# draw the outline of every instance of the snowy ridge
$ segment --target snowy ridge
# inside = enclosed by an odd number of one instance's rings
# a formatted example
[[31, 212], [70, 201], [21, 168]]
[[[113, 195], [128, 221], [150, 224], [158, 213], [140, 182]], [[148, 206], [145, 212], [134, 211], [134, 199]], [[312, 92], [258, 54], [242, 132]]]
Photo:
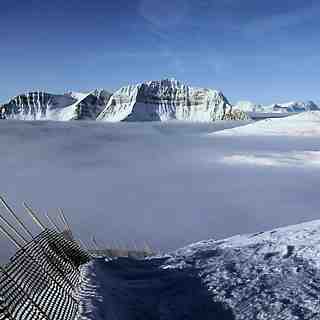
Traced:
[[98, 120], [113, 122], [120, 121], [159, 121], [178, 120], [199, 121], [203, 122], [210, 121], [228, 119], [243, 120], [249, 118], [241, 111], [234, 112], [231, 105], [221, 92], [209, 89], [195, 88], [186, 85], [176, 80], [167, 80], [145, 82], [137, 85], [124, 87], [115, 92], [112, 96], [107, 106], [99, 116]]
[[225, 130], [214, 133], [214, 135], [255, 135], [257, 136], [266, 135], [301, 136], [306, 136], [311, 137], [316, 136], [320, 136], [320, 111], [311, 111], [309, 112], [305, 112], [285, 118], [275, 119], [268, 119], [252, 123], [245, 126]]
[[314, 319], [320, 315], [320, 306], [318, 301], [320, 290], [320, 220], [302, 224], [249, 235], [241, 235], [220, 241], [210, 240], [197, 243], [176, 251], [162, 268], [168, 269], [175, 268], [183, 269], [195, 268], [199, 271], [199, 275], [214, 297], [214, 301], [219, 301], [231, 308], [236, 319], [287, 319]]

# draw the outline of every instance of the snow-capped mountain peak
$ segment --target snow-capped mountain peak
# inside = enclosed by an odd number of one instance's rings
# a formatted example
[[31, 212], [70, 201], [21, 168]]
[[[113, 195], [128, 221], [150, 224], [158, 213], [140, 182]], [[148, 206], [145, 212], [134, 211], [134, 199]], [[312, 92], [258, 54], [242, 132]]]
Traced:
[[194, 88], [174, 79], [165, 79], [158, 81], [149, 81], [135, 85], [131, 85], [120, 89], [113, 94], [108, 104], [99, 116], [97, 120], [108, 121], [165, 121], [170, 120], [211, 121], [225, 119], [247, 119], [246, 114], [240, 111], [234, 112], [231, 105], [226, 98], [221, 92], [215, 90], [200, 88]]
[[57, 121], [80, 120], [95, 120], [98, 114], [104, 109], [110, 98], [111, 94], [104, 90], [96, 90], [88, 93], [71, 92], [64, 94], [53, 94], [40, 91], [29, 92], [15, 97], [1, 107], [4, 112], [4, 116], [6, 119], [29, 120], [53, 120]]

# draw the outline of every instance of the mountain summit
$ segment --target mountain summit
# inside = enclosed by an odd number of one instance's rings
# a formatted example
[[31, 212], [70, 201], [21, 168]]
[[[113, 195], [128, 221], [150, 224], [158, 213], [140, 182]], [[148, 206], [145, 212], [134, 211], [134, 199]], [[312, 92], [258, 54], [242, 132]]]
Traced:
[[99, 116], [97, 120], [113, 122], [120, 121], [160, 121], [175, 120], [204, 121], [224, 120], [231, 119], [238, 120], [247, 119], [246, 113], [239, 111], [234, 111], [227, 99], [221, 92], [215, 90], [200, 88], [194, 88], [184, 84], [176, 80], [165, 79], [165, 80], [146, 82], [121, 88], [112, 95], [106, 107]]

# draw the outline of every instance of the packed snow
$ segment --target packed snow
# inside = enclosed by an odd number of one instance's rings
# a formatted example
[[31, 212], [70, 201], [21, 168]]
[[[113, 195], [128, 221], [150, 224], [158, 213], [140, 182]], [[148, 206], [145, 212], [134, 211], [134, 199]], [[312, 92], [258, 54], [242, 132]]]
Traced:
[[166, 259], [151, 259], [142, 261], [124, 258], [113, 260], [99, 258], [93, 261], [83, 268], [80, 295], [80, 309], [78, 320], [130, 320], [134, 319], [145, 320], [155, 319], [176, 320], [210, 320], [214, 319], [225, 320], [233, 320], [231, 311], [225, 308], [221, 302], [214, 302], [211, 295], [199, 277], [196, 270], [166, 270], [161, 267]]

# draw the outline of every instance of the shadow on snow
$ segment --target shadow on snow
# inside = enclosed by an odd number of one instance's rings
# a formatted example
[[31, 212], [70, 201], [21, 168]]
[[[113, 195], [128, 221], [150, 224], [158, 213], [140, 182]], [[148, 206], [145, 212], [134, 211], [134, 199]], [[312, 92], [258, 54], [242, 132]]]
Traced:
[[130, 320], [137, 319], [162, 320], [234, 320], [233, 313], [218, 302], [214, 302], [208, 291], [194, 271], [190, 270], [164, 269], [159, 268], [164, 261], [163, 259], [140, 261], [124, 258], [120, 258], [107, 263], [102, 259], [96, 259], [95, 264], [96, 278], [98, 281], [97, 295], [101, 298], [91, 301], [99, 314], [98, 318], [105, 319]]

